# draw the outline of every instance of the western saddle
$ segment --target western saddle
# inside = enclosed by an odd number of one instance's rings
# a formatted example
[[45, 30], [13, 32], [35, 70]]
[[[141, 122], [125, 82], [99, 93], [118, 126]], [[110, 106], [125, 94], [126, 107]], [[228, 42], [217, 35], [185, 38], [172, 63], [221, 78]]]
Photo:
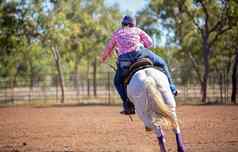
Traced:
[[139, 59], [130, 65], [128, 72], [125, 74], [124, 79], [124, 84], [127, 85], [128, 85], [133, 75], [138, 71], [146, 68], [153, 67], [153, 64], [151, 60], [147, 58], [143, 58]]

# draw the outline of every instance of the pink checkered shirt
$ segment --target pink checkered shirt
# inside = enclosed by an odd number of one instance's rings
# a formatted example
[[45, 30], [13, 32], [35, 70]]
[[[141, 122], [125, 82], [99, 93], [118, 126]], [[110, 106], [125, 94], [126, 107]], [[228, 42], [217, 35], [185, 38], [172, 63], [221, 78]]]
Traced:
[[119, 29], [113, 33], [112, 38], [111, 38], [101, 56], [102, 63], [103, 61], [104, 63], [106, 59], [111, 56], [112, 52], [114, 48], [117, 48], [117, 54], [119, 55], [130, 52], [136, 50], [139, 46], [144, 45], [144, 47], [148, 48], [152, 46], [152, 41], [151, 37], [138, 27], [125, 27]]

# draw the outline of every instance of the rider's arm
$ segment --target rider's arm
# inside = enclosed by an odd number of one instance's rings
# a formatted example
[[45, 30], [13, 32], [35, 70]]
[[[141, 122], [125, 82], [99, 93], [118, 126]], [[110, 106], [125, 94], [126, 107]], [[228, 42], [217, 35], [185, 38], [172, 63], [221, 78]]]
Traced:
[[106, 60], [106, 59], [112, 55], [113, 48], [114, 48], [116, 43], [114, 38], [112, 36], [112, 39], [110, 39], [106, 47], [102, 53], [100, 57], [100, 60], [103, 64]]
[[150, 36], [142, 30], [140, 28], [139, 30], [140, 32], [139, 33], [141, 41], [143, 44], [145, 48], [150, 48], [152, 46], [152, 42], [153, 42]]

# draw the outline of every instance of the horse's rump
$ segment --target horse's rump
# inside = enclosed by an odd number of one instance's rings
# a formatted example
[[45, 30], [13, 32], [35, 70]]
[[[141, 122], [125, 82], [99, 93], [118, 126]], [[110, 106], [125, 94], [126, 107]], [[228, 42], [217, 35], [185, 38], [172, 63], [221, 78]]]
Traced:
[[175, 118], [173, 116], [171, 108], [168, 106], [164, 100], [164, 92], [170, 92], [169, 87], [167, 87], [168, 83], [167, 77], [161, 72], [153, 68], [149, 68], [138, 71], [134, 74], [132, 78], [130, 83], [128, 85], [128, 95], [129, 97], [135, 105], [135, 106], [138, 107], [137, 105], [142, 105], [136, 103], [140, 102], [144, 102], [144, 109], [142, 108], [137, 108], [137, 110], [142, 110], [151, 118], [153, 125], [159, 125], [163, 124], [166, 126], [170, 126], [175, 127], [177, 126]]

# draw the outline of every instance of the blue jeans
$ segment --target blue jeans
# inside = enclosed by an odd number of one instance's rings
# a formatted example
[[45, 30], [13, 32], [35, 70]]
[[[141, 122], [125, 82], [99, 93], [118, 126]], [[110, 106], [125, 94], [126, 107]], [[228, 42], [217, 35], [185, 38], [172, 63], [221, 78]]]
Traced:
[[123, 54], [118, 57], [117, 66], [117, 70], [114, 79], [114, 84], [123, 102], [123, 104], [124, 110], [128, 110], [129, 108], [128, 104], [129, 100], [127, 96], [126, 88], [124, 85], [123, 80], [125, 75], [128, 70], [130, 65], [137, 60], [141, 58], [148, 58], [152, 61], [154, 65], [160, 67], [163, 72], [165, 73], [168, 78], [170, 84], [174, 83], [172, 81], [172, 80], [168, 67], [166, 63], [162, 58], [151, 51], [150, 50], [143, 47], [141, 47], [138, 51], [134, 51], [124, 54]]

